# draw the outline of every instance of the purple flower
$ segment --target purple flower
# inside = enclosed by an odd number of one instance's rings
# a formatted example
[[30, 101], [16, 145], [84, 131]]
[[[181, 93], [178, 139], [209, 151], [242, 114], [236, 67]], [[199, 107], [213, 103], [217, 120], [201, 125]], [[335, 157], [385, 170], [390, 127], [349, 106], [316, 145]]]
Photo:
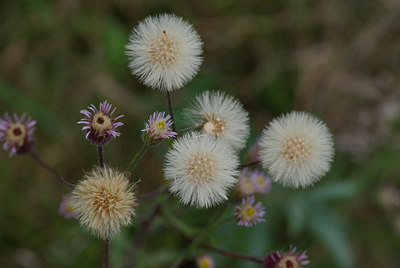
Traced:
[[14, 113], [12, 118], [6, 113], [4, 116], [5, 120], [0, 118], [0, 141], [5, 141], [3, 145], [3, 149], [6, 150], [10, 149], [9, 157], [15, 154], [22, 154], [31, 152], [34, 144], [33, 133], [35, 129], [36, 121], [30, 118], [26, 119], [26, 114], [24, 113], [20, 118]]
[[262, 171], [257, 169], [253, 171], [250, 176], [250, 180], [252, 181], [254, 187], [255, 193], [264, 194], [268, 193], [271, 189], [271, 179]]
[[200, 256], [197, 258], [197, 267], [200, 268], [215, 268], [215, 263], [214, 259], [209, 255], [205, 254]]
[[241, 196], [247, 196], [256, 194], [254, 184], [252, 179], [251, 181], [251, 172], [246, 168], [244, 168], [239, 176], [238, 180], [238, 184], [237, 189], [238, 191]]
[[92, 104], [88, 107], [88, 110], [81, 110], [80, 113], [87, 116], [79, 121], [78, 120], [78, 124], [84, 124], [82, 130], [86, 131], [86, 139], [93, 144], [97, 146], [102, 146], [108, 144], [111, 140], [113, 138], [120, 136], [119, 132], [115, 131], [116, 128], [123, 125], [122, 121], [121, 123], [116, 121], [125, 115], [120, 115], [114, 118], [112, 116], [116, 108], [112, 109], [112, 105], [107, 102], [107, 100], [102, 103], [100, 103], [99, 110]]
[[76, 198], [74, 198], [69, 194], [68, 194], [64, 196], [59, 208], [59, 211], [65, 218], [70, 219], [68, 218], [73, 218], [77, 219], [78, 217], [76, 213], [75, 214], [74, 209]]
[[242, 202], [241, 205], [237, 206], [234, 214], [237, 218], [239, 226], [243, 226], [250, 227], [254, 224], [259, 222], [263, 222], [266, 220], [262, 217], [265, 215], [265, 210], [261, 202], [259, 202], [254, 205], [255, 200], [254, 197], [255, 196], [251, 196], [246, 198], [242, 198]]
[[303, 264], [304, 265], [308, 264], [309, 262], [307, 259], [308, 257], [305, 249], [301, 254], [300, 252], [296, 252], [296, 248], [291, 246], [288, 252], [274, 251], [267, 255], [268, 256], [264, 259], [263, 268], [301, 268]]
[[174, 122], [170, 119], [170, 115], [165, 116], [164, 112], [158, 113], [160, 112], [154, 112], [150, 117], [148, 121], [145, 126], [145, 129], [142, 129], [142, 132], [144, 132], [144, 136], [145, 142], [149, 144], [149, 145], [153, 145], [157, 143], [163, 139], [167, 139], [172, 137], [176, 137], [177, 133], [172, 131], [171, 127]]
[[271, 179], [262, 171], [257, 169], [253, 171], [251, 171], [246, 168], [242, 170], [242, 171], [238, 179], [238, 184], [237, 188], [240, 195], [243, 196], [247, 196], [257, 194], [265, 194], [269, 192], [271, 188]]

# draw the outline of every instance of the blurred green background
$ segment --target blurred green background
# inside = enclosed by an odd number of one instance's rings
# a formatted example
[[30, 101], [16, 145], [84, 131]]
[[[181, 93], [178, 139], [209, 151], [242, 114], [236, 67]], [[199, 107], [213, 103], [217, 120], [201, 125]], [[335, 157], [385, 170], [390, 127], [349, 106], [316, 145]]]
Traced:
[[[204, 40], [204, 60], [199, 75], [183, 89], [172, 94], [178, 129], [182, 121], [179, 113], [195, 95], [206, 89], [221, 89], [237, 96], [250, 113], [252, 129], [249, 145], [253, 144], [263, 128], [274, 116], [293, 109], [309, 111], [319, 115], [327, 124], [335, 136], [337, 154], [331, 171], [319, 184], [308, 189], [296, 191], [275, 186], [269, 195], [257, 197], [267, 207], [266, 222], [251, 228], [237, 227], [233, 221], [218, 229], [213, 235], [218, 247], [263, 258], [271, 250], [288, 249], [290, 244], [307, 250], [311, 261], [307, 267], [400, 267], [400, 14], [400, 2], [396, 0], [323, 0], [319, 1], [283, 0], [226, 1], [220, 0], [186, 1], [168, 0], [148, 1], [2, 0], [0, 4], [0, 112], [26, 112], [38, 121], [36, 133], [36, 151], [62, 173], [78, 181], [96, 162], [96, 149], [84, 140], [84, 134], [76, 123], [81, 117], [79, 110], [106, 99], [118, 107], [117, 113], [127, 115], [123, 119], [122, 136], [106, 147], [105, 158], [110, 165], [125, 168], [141, 144], [140, 131], [151, 112], [167, 110], [165, 94], [144, 87], [129, 72], [124, 49], [131, 29], [147, 16], [165, 12], [175, 13], [191, 22]], [[103, 242], [80, 227], [76, 220], [66, 220], [57, 212], [62, 196], [71, 190], [42, 170], [29, 156], [8, 157], [8, 152], [0, 151], [0, 267], [101, 267]], [[150, 235], [139, 248], [132, 246], [141, 231], [141, 221], [150, 215], [155, 201], [148, 201], [140, 205], [134, 225], [115, 238], [111, 245], [111, 267], [168, 267], [184, 254], [187, 242], [158, 218], [150, 228]], [[169, 145], [164, 144], [147, 153], [133, 175], [136, 179], [141, 178], [138, 193], [148, 192], [163, 185], [162, 158]], [[168, 211], [178, 210], [177, 219], [200, 230], [214, 211], [183, 208], [174, 197], [163, 204]], [[219, 267], [259, 267], [252, 263], [224, 258], [212, 253]], [[204, 251], [198, 250], [191, 253], [182, 267], [193, 267], [193, 259]], [[246, 150], [242, 157], [246, 160]]]

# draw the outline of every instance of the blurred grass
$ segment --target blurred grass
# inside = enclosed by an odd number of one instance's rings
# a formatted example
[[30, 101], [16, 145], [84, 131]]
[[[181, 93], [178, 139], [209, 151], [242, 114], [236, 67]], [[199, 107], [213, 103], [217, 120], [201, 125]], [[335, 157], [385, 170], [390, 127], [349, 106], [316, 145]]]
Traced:
[[[400, 267], [400, 206], [397, 201], [400, 195], [400, 118], [400, 74], [400, 4], [394, 0], [382, 0], [264, 1], [173, 1], [81, 1], [71, 0], [9, 1], [0, 2], [0, 112], [26, 112], [38, 121], [36, 150], [57, 168], [75, 180], [80, 179], [84, 170], [88, 170], [96, 163], [96, 150], [85, 141], [76, 123], [80, 118], [79, 110], [106, 99], [118, 107], [117, 113], [125, 114], [122, 136], [106, 148], [106, 160], [114, 166], [125, 168], [140, 145], [140, 130], [148, 116], [155, 110], [167, 111], [165, 96], [159, 92], [145, 88], [129, 73], [124, 48], [131, 30], [141, 18], [161, 12], [174, 12], [193, 24], [204, 40], [204, 61], [199, 75], [183, 89], [172, 94], [178, 126], [184, 126], [180, 112], [196, 94], [206, 89], [221, 89], [238, 96], [250, 113], [252, 121], [251, 145], [272, 117], [292, 109], [305, 110], [316, 113], [324, 119], [334, 134], [337, 144], [337, 155], [332, 170], [318, 185], [307, 190], [293, 191], [274, 185], [273, 192], [261, 199], [267, 209], [266, 222], [249, 229], [229, 223], [216, 231], [213, 237], [219, 247], [262, 257], [272, 250], [287, 249], [291, 244], [301, 249], [308, 249], [311, 262], [307, 267]], [[26, 156], [8, 158], [8, 152], [0, 152], [0, 210], [0, 266], [5, 267], [99, 267], [101, 263], [102, 242], [85, 231], [74, 220], [65, 220], [57, 211], [61, 197], [70, 190], [62, 186]], [[182, 252], [188, 243], [161, 221], [157, 220], [146, 243], [132, 254], [132, 241], [141, 231], [137, 222], [114, 240], [111, 249], [113, 267], [127, 267], [130, 259], [138, 259], [138, 267], [168, 267]], [[163, 144], [145, 156], [132, 177], [143, 179], [138, 192], [147, 192], [163, 184], [162, 157], [169, 146]], [[183, 209], [178, 218], [201, 230], [211, 211], [195, 211]], [[212, 253], [220, 267], [258, 267], [250, 263], [225, 258]], [[153, 205], [145, 202], [138, 209], [138, 220], [146, 217]], [[168, 205], [169, 210], [181, 207], [174, 198]]]

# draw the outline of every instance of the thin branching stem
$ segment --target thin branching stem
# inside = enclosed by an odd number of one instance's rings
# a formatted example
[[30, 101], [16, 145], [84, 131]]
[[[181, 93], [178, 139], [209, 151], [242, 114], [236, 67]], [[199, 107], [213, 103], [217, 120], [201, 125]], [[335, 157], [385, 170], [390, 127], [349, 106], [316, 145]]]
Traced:
[[251, 162], [239, 165], [238, 169], [242, 169], [249, 166], [259, 165], [260, 163], [260, 161], [254, 161], [252, 162]]
[[143, 144], [139, 151], [136, 153], [130, 163], [128, 168], [126, 169], [131, 172], [132, 172], [136, 165], [145, 153], [146, 153], [149, 148], [149, 146], [145, 144]]
[[171, 117], [172, 123], [172, 129], [175, 133], [176, 131], [175, 122], [173, 114], [173, 110], [172, 106], [171, 99], [169, 91], [167, 91], [167, 95], [168, 103], [169, 113]]
[[97, 149], [98, 154], [98, 158], [99, 166], [102, 168], [104, 168], [104, 153], [103, 146], [98, 146]]
[[72, 187], [73, 187], [76, 185], [73, 183], [68, 179], [64, 177], [60, 174], [50, 165], [40, 156], [34, 151], [33, 151], [30, 153], [33, 158], [45, 169], [56, 178], [59, 179], [64, 183]]

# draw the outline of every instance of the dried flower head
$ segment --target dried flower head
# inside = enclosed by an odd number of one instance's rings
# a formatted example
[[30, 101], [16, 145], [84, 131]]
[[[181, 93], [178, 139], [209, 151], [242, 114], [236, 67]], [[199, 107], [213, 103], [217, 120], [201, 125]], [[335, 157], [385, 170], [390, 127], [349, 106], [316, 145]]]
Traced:
[[172, 131], [171, 127], [173, 123], [170, 118], [170, 115], [165, 116], [164, 112], [160, 113], [155, 111], [150, 117], [146, 124], [146, 128], [141, 131], [144, 132], [144, 139], [147, 144], [152, 145], [156, 144], [163, 139], [168, 139], [172, 137], [176, 137], [177, 133]]
[[302, 187], [306, 187], [318, 181], [329, 170], [332, 159], [334, 153], [332, 136], [327, 127], [323, 122], [316, 118], [303, 112], [292, 112], [273, 120], [263, 132], [260, 141], [260, 155], [262, 166], [268, 170], [272, 180], [295, 188]]
[[136, 201], [132, 188], [126, 174], [112, 169], [108, 167], [103, 168], [96, 168], [85, 175], [84, 180], [80, 181], [72, 193], [72, 197], [75, 198], [75, 202], [74, 210], [78, 216], [80, 223], [89, 228], [95, 234], [102, 238], [107, 238], [114, 234], [118, 233], [122, 227], [130, 224], [135, 213]]
[[302, 253], [296, 252], [296, 248], [291, 246], [289, 252], [274, 251], [267, 255], [268, 256], [264, 259], [263, 268], [302, 268], [304, 264], [305, 265], [309, 263], [310, 262], [306, 259], [308, 258], [306, 251], [300, 252]]
[[212, 256], [208, 255], [209, 254], [205, 254], [200, 256], [199, 256], [196, 261], [197, 263], [197, 267], [200, 268], [215, 268], [215, 262]]
[[163, 14], [158, 16], [148, 17], [135, 28], [130, 36], [130, 41], [126, 48], [127, 54], [130, 58], [129, 66], [134, 74], [138, 76], [139, 80], [147, 86], [164, 91], [170, 91], [182, 88], [183, 86], [197, 74], [202, 60], [201, 56], [202, 52], [202, 42], [199, 36], [192, 26], [181, 18], [171, 14]]
[[194, 127], [201, 127], [201, 132], [216, 136], [228, 142], [234, 149], [239, 150], [244, 147], [248, 138], [250, 131], [248, 113], [239, 101], [232, 96], [219, 91], [214, 92], [206, 91], [199, 95], [190, 107], [185, 112], [189, 123]]
[[75, 212], [75, 203], [76, 199], [71, 196], [73, 195], [70, 194], [68, 194], [64, 196], [60, 205], [59, 211], [65, 218], [70, 219], [68, 218], [73, 218], [77, 219], [78, 217], [76, 213]]
[[6, 150], [10, 149], [9, 157], [15, 154], [22, 154], [31, 152], [34, 144], [33, 133], [35, 129], [36, 122], [30, 118], [26, 118], [25, 112], [20, 118], [14, 113], [12, 118], [6, 113], [3, 120], [0, 117], [0, 141], [5, 141], [3, 145], [3, 149]]
[[255, 200], [254, 196], [250, 196], [246, 198], [242, 198], [242, 202], [241, 205], [237, 206], [234, 214], [237, 218], [239, 226], [243, 226], [250, 227], [254, 224], [259, 222], [263, 222], [266, 220], [262, 217], [265, 215], [265, 210], [261, 202], [254, 204]]
[[180, 197], [181, 201], [185, 204], [195, 205], [198, 207], [209, 207], [219, 203], [227, 199], [227, 191], [232, 188], [237, 181], [236, 177], [238, 173], [237, 168], [239, 164], [238, 157], [233, 149], [224, 141], [209, 135], [200, 135], [197, 133], [191, 133], [183, 136], [174, 141], [173, 148], [166, 154], [165, 173], [165, 179], [170, 180], [170, 191]]
[[87, 116], [79, 121], [78, 120], [78, 124], [84, 124], [82, 130], [86, 131], [86, 139], [91, 143], [97, 146], [101, 146], [105, 145], [111, 141], [111, 139], [120, 136], [120, 133], [115, 130], [118, 127], [123, 125], [122, 121], [121, 123], [116, 121], [125, 115], [120, 115], [114, 118], [112, 117], [116, 109], [117, 108], [112, 109], [112, 105], [107, 102], [107, 100], [100, 104], [98, 110], [92, 103], [88, 108], [88, 110], [81, 110], [80, 113]]

